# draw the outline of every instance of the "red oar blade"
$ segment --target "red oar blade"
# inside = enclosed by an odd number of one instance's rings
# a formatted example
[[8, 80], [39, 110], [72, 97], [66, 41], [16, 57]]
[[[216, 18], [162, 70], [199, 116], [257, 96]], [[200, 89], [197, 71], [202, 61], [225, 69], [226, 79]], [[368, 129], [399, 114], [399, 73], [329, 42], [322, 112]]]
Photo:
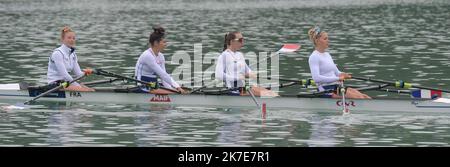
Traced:
[[301, 47], [301, 45], [297, 44], [284, 44], [282, 48], [277, 52], [282, 53], [287, 53], [294, 52], [300, 49]]

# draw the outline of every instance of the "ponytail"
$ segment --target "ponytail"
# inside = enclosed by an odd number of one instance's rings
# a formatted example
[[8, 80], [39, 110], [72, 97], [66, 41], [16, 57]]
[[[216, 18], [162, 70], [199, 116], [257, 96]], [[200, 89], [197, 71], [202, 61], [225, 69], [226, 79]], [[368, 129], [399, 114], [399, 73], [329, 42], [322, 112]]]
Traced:
[[225, 35], [224, 46], [223, 51], [225, 51], [227, 49], [228, 45], [232, 44], [231, 43], [231, 39], [232, 40], [236, 38], [236, 34], [241, 33], [238, 31], [232, 31], [234, 32], [230, 32]]
[[225, 34], [225, 39], [224, 37], [225, 41], [224, 39], [223, 51], [225, 51], [227, 48], [227, 38], [228, 34], [229, 33]]

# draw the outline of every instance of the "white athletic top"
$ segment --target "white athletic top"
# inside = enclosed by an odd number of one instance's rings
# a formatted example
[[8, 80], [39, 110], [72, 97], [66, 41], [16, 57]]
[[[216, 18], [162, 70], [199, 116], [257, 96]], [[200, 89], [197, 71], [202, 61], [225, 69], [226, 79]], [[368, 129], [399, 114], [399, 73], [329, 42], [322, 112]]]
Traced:
[[155, 56], [151, 48], [148, 49], [142, 53], [137, 61], [135, 68], [135, 73], [136, 79], [141, 80], [142, 75], [143, 76], [155, 78], [158, 76], [160, 77], [164, 86], [164, 87], [169, 88], [173, 87], [176, 88], [180, 87], [174, 80], [166, 71], [165, 64], [165, 58], [163, 54], [159, 52], [158, 56]]
[[309, 64], [312, 77], [319, 89], [319, 91], [323, 91], [324, 90], [322, 86], [328, 85], [337, 84], [339, 80], [339, 74], [341, 73], [336, 66], [331, 56], [328, 52], [320, 53], [320, 52], [316, 50], [314, 51], [313, 51], [309, 58]]
[[237, 87], [244, 87], [245, 85], [245, 80], [240, 80], [239, 78], [239, 74], [243, 75], [247, 74], [251, 72], [251, 70], [247, 64], [246, 63], [242, 53], [237, 51], [236, 52], [232, 52], [232, 51], [228, 49], [224, 51], [223, 51], [221, 55], [218, 57], [216, 65], [215, 73], [215, 77], [220, 80], [224, 81], [227, 87], [230, 88], [234, 87], [234, 82], [237, 81]]
[[[82, 76], [84, 73], [81, 71], [75, 51], [67, 46], [63, 44], [59, 47], [59, 48], [55, 49], [52, 54], [49, 58], [48, 67], [47, 77], [47, 81], [49, 84], [56, 81], [60, 80], [67, 81], [72, 81], [73, 79], [69, 72], [73, 72], [76, 76], [77, 77]], [[75, 82], [70, 85], [74, 85], [79, 86], [79, 84]]]

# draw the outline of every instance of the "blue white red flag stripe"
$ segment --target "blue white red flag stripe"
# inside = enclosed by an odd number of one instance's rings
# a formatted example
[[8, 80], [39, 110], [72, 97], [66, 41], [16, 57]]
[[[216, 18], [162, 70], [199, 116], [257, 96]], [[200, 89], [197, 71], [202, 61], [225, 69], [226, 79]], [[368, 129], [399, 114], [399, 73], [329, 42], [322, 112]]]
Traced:
[[418, 90], [415, 90], [411, 92], [411, 96], [415, 98], [423, 98], [432, 99], [440, 97], [442, 97], [442, 91], [434, 90], [427, 90], [422, 89]]

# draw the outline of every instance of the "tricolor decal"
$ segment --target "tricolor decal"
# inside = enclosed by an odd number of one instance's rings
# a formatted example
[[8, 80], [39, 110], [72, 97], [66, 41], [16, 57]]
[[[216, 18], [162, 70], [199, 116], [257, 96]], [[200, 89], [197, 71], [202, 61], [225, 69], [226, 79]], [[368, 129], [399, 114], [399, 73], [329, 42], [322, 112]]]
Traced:
[[418, 90], [415, 90], [411, 92], [411, 96], [414, 98], [419, 98], [434, 99], [440, 97], [442, 97], [442, 91], [432, 90], [427, 90], [422, 89]]

